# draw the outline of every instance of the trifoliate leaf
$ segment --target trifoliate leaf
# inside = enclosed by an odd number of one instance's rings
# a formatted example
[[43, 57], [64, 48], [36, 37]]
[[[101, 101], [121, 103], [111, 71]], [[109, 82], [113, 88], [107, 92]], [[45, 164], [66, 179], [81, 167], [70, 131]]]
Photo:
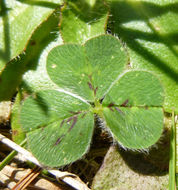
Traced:
[[59, 87], [54, 90], [46, 90], [40, 91], [31, 96], [23, 102], [21, 113], [21, 121], [22, 127], [27, 133], [28, 144], [30, 149], [40, 162], [49, 166], [62, 166], [77, 160], [85, 154], [89, 147], [93, 131], [94, 123], [94, 113], [103, 118], [114, 138], [124, 147], [134, 149], [141, 149], [146, 148], [152, 145], [158, 140], [161, 135], [163, 127], [163, 112], [162, 107], [164, 94], [162, 86], [156, 76], [149, 72], [134, 70], [126, 71], [128, 59], [127, 54], [118, 39], [108, 35], [102, 35], [87, 41], [84, 45], [74, 44], [66, 44], [56, 47], [50, 51], [47, 60], [47, 71], [51, 80]]

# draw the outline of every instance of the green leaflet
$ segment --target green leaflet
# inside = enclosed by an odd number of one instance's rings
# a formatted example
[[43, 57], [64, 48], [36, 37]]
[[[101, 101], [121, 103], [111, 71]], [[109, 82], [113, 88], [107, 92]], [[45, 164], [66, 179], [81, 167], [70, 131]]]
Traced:
[[118, 39], [111, 36], [102, 35], [98, 37], [88, 41], [84, 45], [68, 44], [62, 45], [55, 48], [49, 53], [47, 61], [47, 70], [51, 79], [58, 85], [62, 88], [68, 91], [78, 95], [89, 101], [94, 101], [95, 97], [99, 99], [102, 97], [111, 84], [111, 83], [115, 81], [117, 77], [123, 70], [126, 66], [128, 59], [125, 51]]
[[59, 119], [63, 119], [71, 117], [76, 113], [84, 111], [88, 111], [90, 107], [90, 105], [85, 103], [78, 99], [74, 97], [63, 92], [58, 91], [54, 90], [43, 90], [45, 91], [40, 91], [33, 96], [29, 97], [24, 103], [22, 107], [21, 114], [21, 122], [23, 129], [27, 132], [54, 122], [58, 120]]
[[139, 148], [145, 148], [150, 146], [156, 143], [160, 136], [162, 132], [163, 122], [163, 111], [161, 107], [163, 103], [163, 95], [164, 93], [159, 81], [155, 76], [148, 72], [142, 71], [130, 71], [123, 74], [113, 85], [103, 100], [103, 104], [107, 106], [107, 110], [106, 107], [103, 112], [107, 124], [110, 128], [114, 135], [117, 140], [125, 147], [136, 149]]
[[156, 143], [162, 133], [163, 123], [163, 112], [162, 108], [152, 108], [148, 109], [135, 107], [131, 108], [122, 107], [122, 108], [113, 106], [115, 107], [105, 108], [103, 112], [107, 125], [110, 129], [113, 134], [115, 139], [124, 147], [134, 149], [143, 149], [148, 147]]
[[91, 38], [97, 36], [101, 34], [105, 34], [107, 24], [108, 14], [108, 8], [103, 0], [92, 1], [84, 0], [78, 0], [76, 1], [67, 1], [67, 2], [66, 6], [62, 9], [62, 15], [60, 24], [61, 28], [61, 34], [64, 41], [65, 42], [73, 42], [82, 43]]
[[127, 67], [128, 59], [127, 54], [118, 39], [108, 35], [102, 35], [87, 41], [84, 45], [70, 44], [66, 44], [56, 47], [48, 54], [47, 63], [47, 71], [52, 81], [57, 85], [59, 89], [53, 90], [47, 89], [35, 93], [25, 100], [21, 109], [20, 120], [23, 130], [27, 132], [28, 145], [31, 151], [42, 164], [49, 166], [60, 166], [68, 164], [80, 158], [88, 149], [90, 144], [94, 126], [94, 114], [97, 114], [106, 121], [107, 126], [116, 140], [125, 147], [135, 149], [139, 149], [146, 148], [154, 144], [160, 137], [163, 127], [163, 113], [162, 109], [163, 99], [163, 90], [158, 79], [149, 72], [136, 70], [124, 71]]
[[[0, 101], [5, 100], [10, 100], [17, 90], [18, 87], [22, 81], [22, 76], [28, 69], [30, 73], [31, 72], [36, 69], [36, 68], [38, 64], [41, 53], [48, 45], [50, 42], [55, 40], [56, 38], [56, 32], [59, 20], [59, 13], [56, 11], [49, 9], [52, 11], [45, 20], [46, 21], [42, 23], [38, 23], [39, 27], [34, 31], [31, 32], [34, 32], [32, 36], [29, 36], [30, 40], [27, 46], [27, 41], [24, 48], [25, 48], [25, 54], [21, 54], [20, 58], [14, 59], [7, 64], [1, 72], [0, 75]], [[34, 82], [33, 77], [29, 77], [32, 79], [25, 84], [29, 86], [29, 82], [30, 83]], [[24, 6], [29, 8], [30, 6], [24, 5]], [[27, 23], [30, 24], [31, 20]], [[24, 22], [22, 18], [21, 22]], [[39, 85], [38, 83], [38, 87], [39, 89]], [[55, 30], [55, 33], [51, 33], [54, 32]]]
[[59, 166], [67, 164], [74, 161], [78, 159], [87, 151], [90, 144], [93, 131], [94, 123], [93, 114], [88, 112], [91, 106], [88, 104], [72, 96], [65, 93], [52, 90], [46, 90], [38, 92], [34, 99], [32, 96], [27, 99], [22, 106], [21, 115], [20, 121], [23, 128], [27, 133], [28, 146], [31, 151], [39, 160], [42, 164], [50, 166]]
[[148, 72], [144, 71], [137, 71], [132, 70], [124, 73], [123, 74], [113, 85], [109, 91], [106, 95], [104, 99], [103, 104], [107, 104], [108, 105], [111, 103], [115, 105], [124, 106], [124, 101], [126, 105], [127, 106], [143, 106], [141, 107], [146, 106], [161, 107], [163, 103], [163, 97], [164, 93], [159, 81], [154, 75]]
[[24, 51], [27, 44], [34, 30], [54, 12], [54, 8], [62, 4], [61, 0], [50, 2], [47, 0], [41, 3], [40, 5], [34, 1], [8, 1], [2, 0], [0, 4], [1, 5], [0, 16], [0, 71], [4, 68], [5, 64], [17, 56]]
[[81, 114], [78, 116], [74, 117], [74, 119], [72, 120], [69, 118], [65, 120], [64, 124], [61, 124], [64, 120], [56, 122], [52, 124], [47, 125], [44, 129], [42, 128], [36, 130], [27, 134], [27, 139], [29, 143], [29, 148], [32, 152], [39, 160], [42, 164], [47, 165], [53, 167], [65, 165], [75, 161], [80, 158], [88, 151], [93, 133], [94, 124], [93, 115], [92, 113], [87, 113], [85, 116]]

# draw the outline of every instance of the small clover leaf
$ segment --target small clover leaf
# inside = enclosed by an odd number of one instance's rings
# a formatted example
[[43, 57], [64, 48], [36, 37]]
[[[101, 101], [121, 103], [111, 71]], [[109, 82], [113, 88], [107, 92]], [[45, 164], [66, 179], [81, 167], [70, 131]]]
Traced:
[[163, 112], [162, 108], [163, 100], [163, 90], [158, 79], [149, 72], [133, 70], [125, 71], [127, 65], [128, 59], [127, 55], [119, 40], [109, 35], [104, 35], [88, 40], [84, 45], [70, 44], [66, 44], [53, 48], [48, 56], [47, 63], [47, 71], [52, 81], [58, 85], [63, 90], [46, 90], [40, 91], [26, 99], [22, 106], [20, 119], [23, 128], [27, 133], [28, 146], [31, 151], [42, 164], [52, 167], [66, 165], [80, 158], [86, 153], [89, 148], [94, 128], [94, 115], [97, 114], [105, 121], [114, 138], [123, 146], [127, 148], [136, 149], [146, 148], [154, 144], [158, 140], [161, 135], [163, 127]]

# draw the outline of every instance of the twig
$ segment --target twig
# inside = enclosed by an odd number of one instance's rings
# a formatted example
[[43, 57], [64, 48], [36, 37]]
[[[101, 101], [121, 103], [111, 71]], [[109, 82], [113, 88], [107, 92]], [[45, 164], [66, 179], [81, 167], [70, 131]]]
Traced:
[[[6, 158], [1, 162], [0, 163], [0, 172], [13, 158], [17, 155], [17, 151], [13, 150], [7, 157], [6, 155]], [[26, 140], [25, 140], [19, 145], [22, 146], [26, 143]]]
[[[79, 181], [79, 177], [75, 175], [68, 172], [62, 172], [58, 170], [48, 170], [48, 172], [60, 179], [64, 182], [76, 189], [79, 190], [91, 190], [87, 187], [86, 183], [85, 185], [82, 181]], [[1, 134], [0, 135], [0, 141], [13, 149], [20, 153], [28, 160], [36, 165], [37, 165], [42, 168], [44, 168], [32, 154], [23, 148], [12, 141]]]

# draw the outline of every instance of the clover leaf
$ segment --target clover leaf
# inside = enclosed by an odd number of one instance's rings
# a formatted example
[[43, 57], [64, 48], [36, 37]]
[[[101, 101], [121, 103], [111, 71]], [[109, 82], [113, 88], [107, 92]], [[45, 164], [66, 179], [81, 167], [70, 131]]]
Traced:
[[34, 155], [42, 164], [53, 167], [65, 165], [70, 163], [82, 157], [88, 151], [91, 141], [94, 129], [94, 118], [96, 114], [101, 117], [116, 141], [123, 146], [130, 149], [143, 149], [155, 144], [161, 135], [163, 127], [163, 112], [162, 108], [163, 100], [163, 89], [158, 79], [149, 72], [145, 71], [131, 70], [127, 70], [128, 58], [126, 51], [118, 39], [109, 35], [102, 35], [88, 40], [84, 45], [72, 44], [63, 44], [52, 49], [48, 55], [47, 62], [47, 71], [51, 79], [58, 87], [57, 89], [42, 90], [29, 96], [22, 104], [20, 119], [23, 129], [27, 133], [28, 147]]

